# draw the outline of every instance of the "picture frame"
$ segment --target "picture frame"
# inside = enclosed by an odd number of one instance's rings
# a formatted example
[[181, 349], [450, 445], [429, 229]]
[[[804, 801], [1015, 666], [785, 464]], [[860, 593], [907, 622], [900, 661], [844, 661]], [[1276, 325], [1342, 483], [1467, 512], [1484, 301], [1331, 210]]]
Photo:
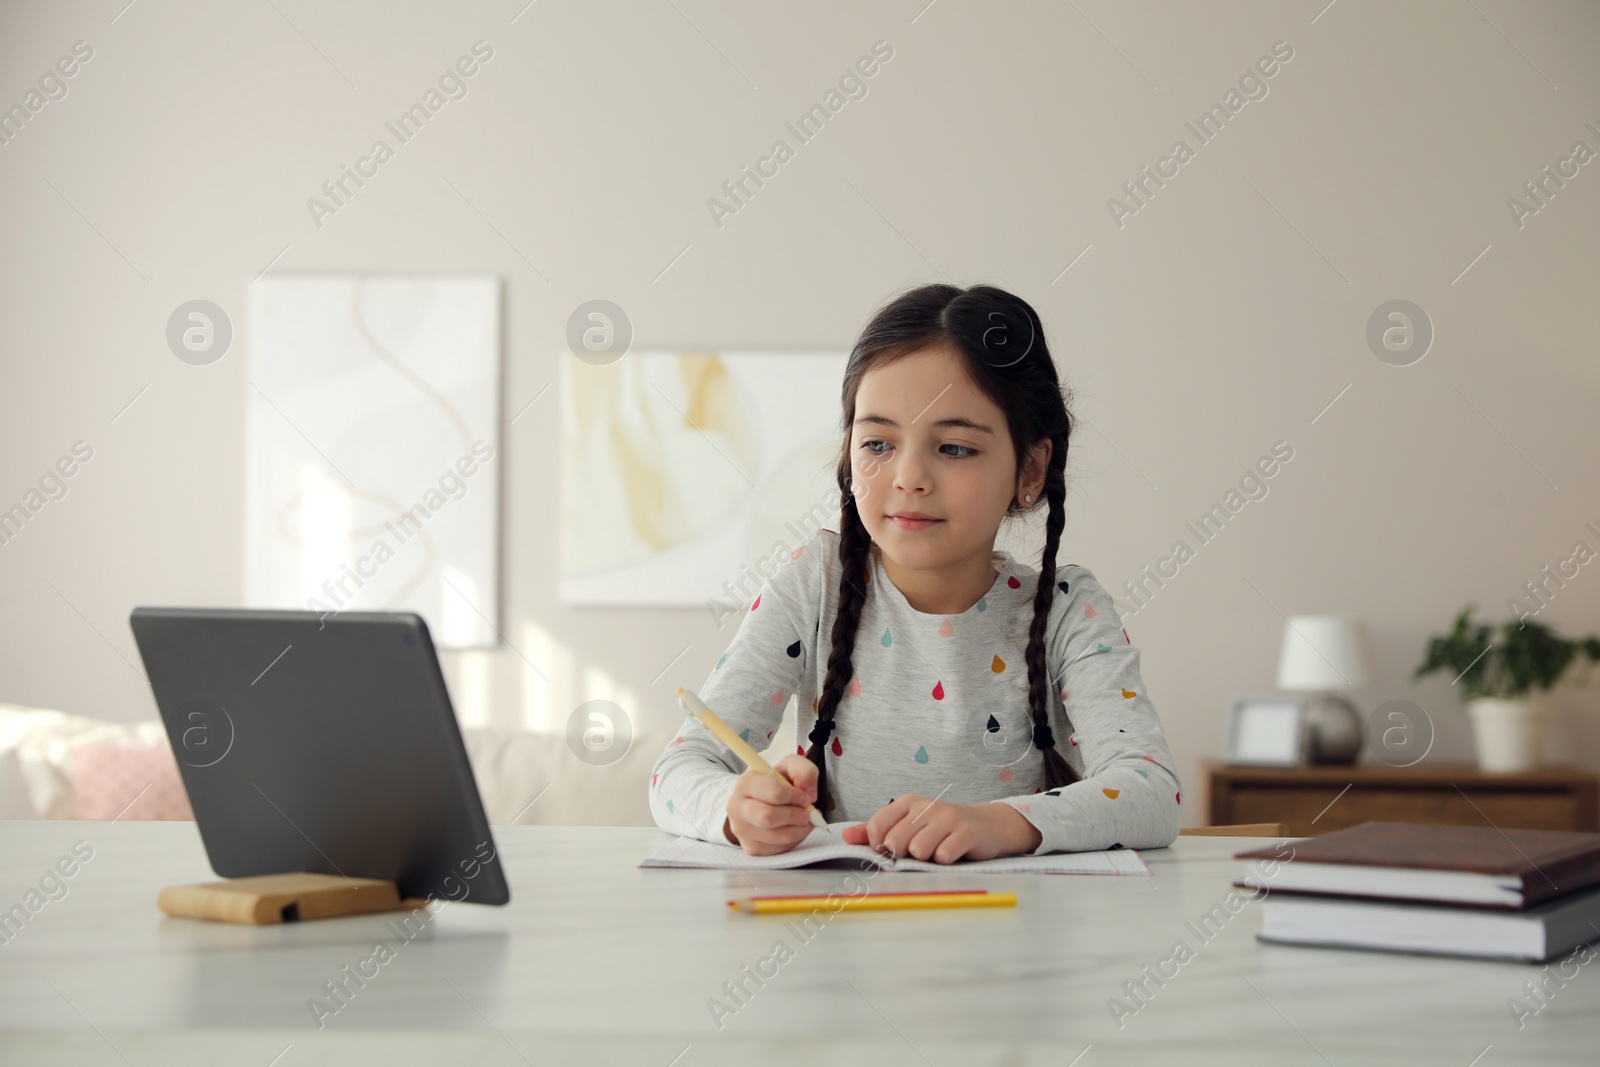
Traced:
[[1284, 697], [1240, 698], [1235, 701], [1229, 715], [1224, 761], [1231, 765], [1279, 766], [1296, 766], [1305, 762], [1308, 739], [1304, 699]]

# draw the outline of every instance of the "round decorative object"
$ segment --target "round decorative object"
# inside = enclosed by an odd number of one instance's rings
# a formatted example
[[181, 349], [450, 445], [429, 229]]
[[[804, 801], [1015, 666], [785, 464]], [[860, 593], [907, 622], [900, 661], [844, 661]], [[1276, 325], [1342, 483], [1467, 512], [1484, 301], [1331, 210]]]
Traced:
[[1330, 695], [1308, 699], [1306, 704], [1307, 758], [1312, 764], [1350, 764], [1355, 762], [1361, 751], [1364, 741], [1363, 723], [1353, 706], [1343, 698]]

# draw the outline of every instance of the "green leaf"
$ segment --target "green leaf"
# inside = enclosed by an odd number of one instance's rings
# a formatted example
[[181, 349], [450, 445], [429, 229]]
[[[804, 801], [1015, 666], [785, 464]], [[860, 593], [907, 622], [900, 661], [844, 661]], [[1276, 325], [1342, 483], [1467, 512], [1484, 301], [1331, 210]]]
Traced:
[[1415, 680], [1436, 672], [1447, 672], [1468, 697], [1522, 697], [1533, 691], [1554, 688], [1580, 653], [1592, 662], [1600, 662], [1600, 638], [1592, 635], [1577, 641], [1562, 638], [1546, 625], [1533, 620], [1503, 623], [1496, 627], [1472, 621], [1476, 605], [1469, 605], [1457, 615], [1448, 634], [1428, 639], [1422, 662], [1412, 674]]

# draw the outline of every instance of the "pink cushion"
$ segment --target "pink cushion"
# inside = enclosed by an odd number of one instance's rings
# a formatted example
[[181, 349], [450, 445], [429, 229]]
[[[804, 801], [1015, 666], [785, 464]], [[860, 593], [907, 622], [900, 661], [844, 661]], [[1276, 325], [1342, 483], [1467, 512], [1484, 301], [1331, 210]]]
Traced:
[[71, 818], [92, 820], [137, 820], [193, 820], [194, 816], [170, 746], [130, 747], [108, 745], [84, 745], [73, 750], [73, 793]]

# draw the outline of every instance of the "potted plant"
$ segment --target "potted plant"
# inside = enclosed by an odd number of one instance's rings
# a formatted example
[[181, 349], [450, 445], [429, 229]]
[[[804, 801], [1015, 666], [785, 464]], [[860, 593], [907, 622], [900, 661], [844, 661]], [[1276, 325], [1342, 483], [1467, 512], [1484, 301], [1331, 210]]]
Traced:
[[1600, 661], [1600, 639], [1592, 635], [1580, 640], [1565, 640], [1543, 624], [1526, 619], [1494, 626], [1471, 620], [1475, 605], [1468, 605], [1457, 617], [1450, 633], [1429, 639], [1424, 660], [1412, 676], [1416, 680], [1436, 671], [1446, 671], [1463, 689], [1481, 769], [1504, 772], [1529, 770], [1540, 762], [1548, 706], [1543, 698], [1581, 654], [1591, 662]]

